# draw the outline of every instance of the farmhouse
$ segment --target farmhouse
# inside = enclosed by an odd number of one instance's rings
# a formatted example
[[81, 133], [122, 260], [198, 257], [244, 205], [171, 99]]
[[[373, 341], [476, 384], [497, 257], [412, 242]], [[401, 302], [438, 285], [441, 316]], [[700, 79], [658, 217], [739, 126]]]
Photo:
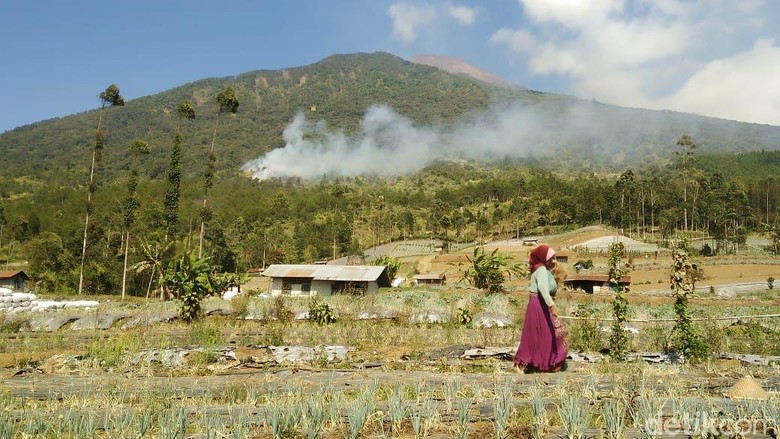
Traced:
[[29, 278], [24, 271], [19, 270], [15, 271], [0, 271], [0, 287], [3, 287], [11, 289], [16, 292], [25, 292], [25, 283]]
[[413, 277], [416, 285], [444, 286], [446, 282], [446, 275], [443, 273], [430, 273], [426, 274], [418, 274]]
[[262, 275], [271, 278], [271, 293], [275, 296], [283, 294], [297, 296], [326, 295], [342, 293], [360, 294], [371, 293], [376, 293], [380, 287], [390, 287], [391, 283], [385, 266], [290, 265], [271, 265], [264, 270]]
[[[574, 275], [576, 276], [567, 277], [563, 282], [565, 286], [571, 289], [580, 289], [590, 294], [602, 292], [609, 292], [610, 288], [609, 279], [609, 275]], [[620, 279], [620, 284], [628, 287], [631, 283], [631, 276], [625, 276]]]

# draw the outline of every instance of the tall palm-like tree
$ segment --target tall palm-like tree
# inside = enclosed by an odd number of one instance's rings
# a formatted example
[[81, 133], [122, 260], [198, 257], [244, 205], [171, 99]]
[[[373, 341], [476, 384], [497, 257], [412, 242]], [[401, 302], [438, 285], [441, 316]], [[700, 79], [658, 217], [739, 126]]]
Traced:
[[124, 204], [124, 214], [123, 223], [125, 236], [124, 243], [124, 256], [121, 296], [124, 300], [126, 290], [127, 265], [130, 242], [130, 230], [135, 218], [135, 211], [140, 205], [136, 192], [139, 178], [139, 169], [140, 156], [149, 154], [149, 148], [148, 143], [136, 140], [130, 146], [130, 150], [132, 158], [132, 162], [128, 184], [128, 194]]
[[181, 153], [183, 140], [182, 129], [183, 120], [191, 120], [195, 118], [195, 111], [193, 106], [190, 101], [184, 100], [177, 105], [176, 110], [179, 119], [172, 149], [168, 171], [166, 192], [164, 201], [165, 211], [165, 221], [166, 225], [165, 234], [165, 240], [167, 241], [169, 236], [175, 236], [178, 225], [178, 209], [180, 197], [181, 171]]
[[688, 232], [688, 204], [687, 200], [688, 196], [688, 178], [691, 167], [695, 161], [693, 150], [697, 147], [691, 136], [687, 134], [683, 134], [676, 143], [681, 149], [681, 150], [674, 153], [678, 155], [678, 167], [681, 171], [683, 176], [683, 196], [684, 230]]
[[239, 104], [234, 87], [229, 86], [216, 96], [218, 107], [217, 115], [208, 158], [208, 163], [205, 171], [204, 190], [204, 196], [201, 213], [201, 223], [199, 241], [198, 258], [202, 257], [203, 243], [205, 232], [205, 224], [210, 218], [211, 213], [208, 204], [208, 191], [213, 185], [213, 179], [215, 171], [215, 163], [216, 161], [215, 148], [216, 139], [220, 121], [221, 114], [226, 113], [236, 114]]
[[102, 129], [102, 124], [105, 108], [109, 106], [124, 106], [124, 98], [119, 94], [119, 89], [116, 85], [112, 84], [99, 94], [101, 102], [101, 107], [98, 116], [98, 120], [94, 144], [93, 143], [92, 158], [88, 188], [87, 208], [86, 210], [79, 277], [78, 295], [82, 294], [83, 287], [84, 269], [86, 258], [90, 215], [94, 212], [94, 206], [92, 202], [92, 196], [96, 188], [95, 173], [96, 169], [96, 165], [100, 162], [104, 145], [104, 133]]

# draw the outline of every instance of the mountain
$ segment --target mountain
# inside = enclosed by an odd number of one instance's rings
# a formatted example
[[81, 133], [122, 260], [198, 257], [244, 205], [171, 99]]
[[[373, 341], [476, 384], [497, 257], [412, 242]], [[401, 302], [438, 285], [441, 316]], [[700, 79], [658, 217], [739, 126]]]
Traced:
[[412, 59], [413, 63], [435, 67], [455, 75], [463, 75], [494, 86], [515, 87], [515, 86], [502, 78], [490, 72], [478, 68], [460, 59], [448, 56], [429, 54], [421, 54]]
[[[183, 167], [191, 177], [203, 174], [216, 116], [215, 95], [230, 84], [236, 89], [240, 104], [237, 114], [221, 118], [217, 149], [217, 172], [237, 172], [242, 164], [286, 144], [282, 133], [299, 112], [310, 120], [325, 122], [330, 129], [343, 131], [347, 137], [356, 134], [367, 109], [380, 103], [409, 119], [415, 127], [434, 127], [443, 132], [461, 132], [456, 128], [481, 126], [482, 132], [470, 132], [465, 141], [481, 143], [483, 148], [501, 144], [502, 148], [493, 158], [534, 161], [549, 166], [578, 170], [621, 170], [628, 167], [671, 162], [676, 141], [683, 132], [692, 135], [699, 147], [697, 153], [729, 153], [779, 149], [780, 127], [735, 122], [675, 112], [621, 108], [566, 96], [498, 86], [409, 61], [387, 53], [361, 53], [331, 56], [312, 65], [281, 70], [257, 70], [230, 77], [204, 79], [157, 94], [127, 101], [124, 107], [108, 108], [103, 121], [106, 133], [104, 158], [100, 168], [100, 179], [112, 179], [126, 171], [129, 161], [128, 146], [135, 138], [148, 141], [153, 152], [143, 165], [147, 178], [164, 178], [172, 140], [178, 122], [173, 109], [184, 98], [194, 102], [197, 119], [183, 123], [184, 142]], [[98, 111], [87, 112], [23, 126], [0, 135], [0, 150], [5, 160], [0, 177], [29, 177], [34, 180], [61, 185], [81, 184], [86, 180]]]

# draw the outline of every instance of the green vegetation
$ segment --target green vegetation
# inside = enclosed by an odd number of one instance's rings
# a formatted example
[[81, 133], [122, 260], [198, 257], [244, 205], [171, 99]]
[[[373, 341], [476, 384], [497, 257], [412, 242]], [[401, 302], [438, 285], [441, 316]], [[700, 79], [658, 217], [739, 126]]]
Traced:
[[629, 350], [629, 341], [625, 329], [625, 324], [629, 317], [628, 301], [626, 295], [628, 292], [628, 287], [621, 283], [622, 278], [627, 274], [627, 270], [622, 267], [622, 261], [626, 256], [626, 249], [622, 242], [610, 244], [608, 265], [609, 267], [609, 280], [610, 288], [614, 294], [614, 298], [612, 303], [613, 313], [613, 320], [610, 339], [610, 356], [617, 361], [626, 361]]
[[395, 279], [397, 275], [403, 264], [403, 263], [400, 259], [385, 255], [383, 255], [374, 260], [372, 264], [378, 266], [386, 266], [388, 276], [391, 280]]
[[149, 153], [148, 143], [136, 140], [130, 146], [131, 152], [135, 158], [131, 166], [128, 182], [128, 193], [124, 203], [123, 218], [123, 228], [125, 236], [124, 241], [124, 250], [121, 297], [124, 298], [126, 291], [126, 280], [128, 260], [128, 256], [130, 244], [130, 230], [135, 220], [135, 213], [140, 204], [137, 195], [139, 168], [138, 160], [141, 155], [145, 155]]
[[525, 271], [520, 264], [513, 263], [507, 255], [500, 253], [497, 248], [488, 254], [481, 245], [474, 248], [473, 255], [466, 258], [471, 265], [461, 270], [462, 277], [467, 280], [469, 284], [490, 294], [501, 293], [504, 289], [503, 284], [506, 279], [506, 275], [524, 276]]
[[[492, 88], [424, 66], [412, 64], [388, 54], [336, 55], [311, 66], [281, 71], [257, 71], [234, 77], [202, 80], [159, 94], [127, 102], [120, 113], [118, 88], [107, 89], [98, 114], [91, 112], [23, 127], [0, 135], [0, 148], [8, 160], [0, 172], [0, 260], [9, 266], [27, 266], [39, 292], [145, 295], [162, 288], [165, 267], [194, 248], [196, 238], [200, 255], [208, 258], [216, 275], [276, 263], [296, 263], [362, 255], [365, 247], [408, 238], [437, 239], [454, 246], [602, 223], [662, 245], [681, 235], [712, 239], [711, 254], [739, 254], [750, 231], [767, 233], [776, 253], [780, 181], [776, 181], [780, 153], [761, 150], [780, 143], [780, 129], [669, 113], [625, 109], [524, 90]], [[282, 131], [298, 112], [348, 135], [356, 133], [365, 109], [376, 103], [387, 103], [418, 126], [449, 124], [495, 105], [506, 106], [513, 101], [559, 118], [575, 105], [614, 127], [629, 127], [640, 131], [616, 131], [614, 138], [548, 138], [535, 149], [557, 155], [554, 161], [535, 154], [523, 162], [510, 159], [495, 163], [441, 161], [414, 174], [389, 178], [328, 178], [310, 183], [293, 178], [259, 182], [237, 172], [240, 164], [283, 145]], [[684, 131], [697, 145], [696, 161], [687, 160], [683, 173], [674, 168], [676, 141]], [[151, 153], [138, 157], [126, 145], [143, 138]], [[90, 199], [88, 217], [82, 222], [84, 190]], [[94, 176], [90, 153], [100, 165], [100, 183]], [[95, 115], [101, 125], [92, 141]], [[738, 155], [724, 155], [724, 151], [747, 151]], [[207, 156], [205, 181], [201, 171]], [[608, 157], [594, 155], [603, 149]]]
[[331, 324], [336, 322], [336, 317], [334, 312], [327, 303], [321, 302], [315, 298], [310, 305], [309, 310], [309, 319], [321, 325]]
[[203, 244], [206, 224], [211, 220], [211, 209], [208, 203], [208, 191], [213, 187], [214, 181], [216, 158], [215, 147], [220, 118], [223, 113], [229, 113], [234, 114], [238, 111], [239, 102], [234, 88], [229, 86], [217, 95], [216, 99], [218, 106], [217, 114], [210, 148], [208, 156], [208, 163], [204, 175], [204, 189], [203, 204], [201, 210], [201, 222], [199, 239], [198, 256], [201, 257], [203, 250]]
[[685, 241], [681, 241], [673, 251], [673, 265], [671, 271], [671, 287], [675, 300], [674, 308], [677, 319], [673, 329], [673, 342], [672, 349], [686, 361], [695, 363], [704, 360], [709, 354], [710, 347], [702, 340], [701, 336], [691, 320], [691, 315], [688, 304], [688, 300], [695, 288], [695, 282], [698, 276], [699, 269], [696, 263], [689, 262]]
[[165, 274], [164, 285], [172, 294], [175, 298], [181, 301], [180, 318], [185, 322], [190, 323], [201, 317], [201, 300], [209, 295], [218, 294], [226, 288], [222, 279], [214, 277], [214, 269], [206, 259], [196, 257], [192, 251], [178, 259], [172, 260]]
[[102, 127], [104, 112], [107, 106], [124, 106], [124, 98], [119, 94], [119, 90], [117, 86], [112, 84], [104, 91], [100, 93], [99, 97], [101, 102], [101, 106], [99, 112], [96, 132], [92, 150], [91, 164], [88, 183], [87, 204], [85, 218], [83, 240], [79, 273], [78, 295], [82, 294], [85, 263], [87, 255], [87, 247], [89, 239], [90, 223], [90, 217], [94, 212], [95, 207], [92, 200], [95, 191], [97, 187], [96, 180], [96, 168], [102, 157], [105, 144], [105, 135]]

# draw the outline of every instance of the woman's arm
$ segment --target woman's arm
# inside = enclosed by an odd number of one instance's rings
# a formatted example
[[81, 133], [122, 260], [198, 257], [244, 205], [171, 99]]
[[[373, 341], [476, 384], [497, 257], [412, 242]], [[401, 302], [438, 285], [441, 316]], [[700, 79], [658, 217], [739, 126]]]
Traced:
[[[550, 293], [551, 287], [549, 281], [550, 274], [546, 267], [540, 267], [534, 274], [537, 278], [537, 284], [538, 292], [551, 311], [555, 308], [555, 304]], [[555, 311], [554, 314], [558, 314]]]

